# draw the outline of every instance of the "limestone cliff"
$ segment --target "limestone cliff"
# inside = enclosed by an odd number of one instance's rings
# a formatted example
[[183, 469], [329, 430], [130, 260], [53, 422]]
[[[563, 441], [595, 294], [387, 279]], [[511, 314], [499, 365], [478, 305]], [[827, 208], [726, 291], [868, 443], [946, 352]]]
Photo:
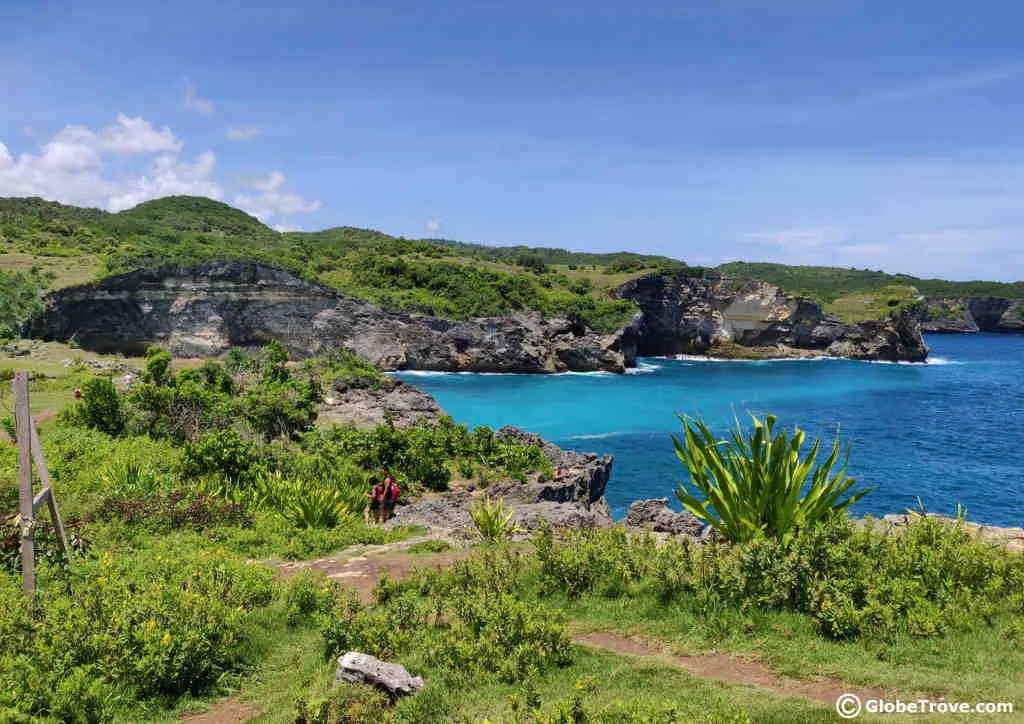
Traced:
[[973, 333], [977, 332], [1024, 333], [1024, 300], [993, 297], [935, 297], [926, 299], [918, 314], [924, 332], [939, 333]]
[[630, 329], [638, 355], [712, 354], [731, 345], [763, 349], [766, 354], [803, 354], [839, 356], [865, 360], [923, 361], [928, 354], [917, 320], [907, 313], [895, 318], [848, 324], [826, 313], [815, 302], [788, 294], [779, 288], [761, 281], [741, 280], [719, 275], [706, 278], [692, 278], [683, 274], [669, 275], [652, 274], [626, 283], [617, 291], [620, 297], [633, 300], [641, 310]]
[[45, 313], [34, 325], [32, 332], [43, 339], [64, 341], [73, 339], [84, 348], [104, 352], [141, 353], [149, 344], [162, 344], [179, 356], [214, 356], [234, 346], [255, 347], [277, 338], [297, 359], [346, 348], [386, 369], [496, 372], [621, 371], [634, 360], [624, 357], [621, 335], [599, 336], [576, 319], [544, 319], [537, 313], [455, 322], [424, 315], [387, 311], [363, 301], [342, 297], [329, 288], [261, 264], [233, 262], [183, 269], [171, 267], [139, 271], [60, 291], [49, 297]]

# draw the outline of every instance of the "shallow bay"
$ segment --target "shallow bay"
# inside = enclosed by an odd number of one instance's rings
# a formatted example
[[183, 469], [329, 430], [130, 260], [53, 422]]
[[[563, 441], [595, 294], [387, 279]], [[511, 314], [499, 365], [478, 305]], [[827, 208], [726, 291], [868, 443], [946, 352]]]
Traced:
[[745, 422], [747, 411], [758, 415], [775, 414], [787, 429], [799, 424], [812, 437], [820, 431], [830, 441], [839, 425], [842, 442], [852, 444], [849, 471], [861, 484], [876, 487], [854, 511], [879, 515], [917, 507], [918, 496], [929, 511], [952, 514], [958, 502], [966, 506], [970, 519], [1004, 526], [1024, 524], [1024, 336], [982, 335], [929, 336], [930, 363], [919, 365], [852, 362], [847, 360], [711, 361], [700, 359], [644, 359], [633, 375], [569, 374], [551, 376], [405, 373], [399, 375], [432, 394], [457, 421], [496, 428], [508, 423], [539, 434], [565, 448], [613, 454], [616, 460], [606, 494], [616, 519], [622, 516], [632, 499], [669, 496], [685, 472], [672, 450], [670, 435], [681, 428], [674, 414], [701, 414], [723, 437], [734, 412]]

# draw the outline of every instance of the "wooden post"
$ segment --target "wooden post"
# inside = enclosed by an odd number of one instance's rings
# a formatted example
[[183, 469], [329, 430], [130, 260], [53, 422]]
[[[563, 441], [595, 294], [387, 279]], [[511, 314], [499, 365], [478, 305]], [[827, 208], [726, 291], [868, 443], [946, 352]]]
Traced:
[[[27, 372], [20, 371], [15, 373], [13, 385], [15, 396], [16, 430], [18, 451], [19, 489], [19, 526], [21, 533], [21, 546], [23, 593], [31, 598], [35, 593], [35, 515], [44, 504], [48, 506], [59, 543], [69, 564], [71, 563], [71, 553], [40, 442], [31, 413]], [[33, 495], [33, 475], [32, 468], [33, 458], [43, 487], [38, 495]]]
[[18, 452], [19, 488], [19, 523], [21, 531], [21, 547], [23, 591], [26, 596], [35, 596], [34, 520], [32, 458], [32, 421], [29, 402], [29, 389], [27, 372], [17, 371], [13, 383], [15, 398], [16, 429]]
[[36, 428], [33, 420], [31, 427], [32, 442], [32, 451], [40, 481], [43, 488], [39, 496], [44, 496], [49, 509], [53, 526], [57, 535], [59, 543], [68, 563], [71, 564], [71, 553], [62, 520], [60, 516], [55, 494], [52, 488], [52, 483], [45, 460]]

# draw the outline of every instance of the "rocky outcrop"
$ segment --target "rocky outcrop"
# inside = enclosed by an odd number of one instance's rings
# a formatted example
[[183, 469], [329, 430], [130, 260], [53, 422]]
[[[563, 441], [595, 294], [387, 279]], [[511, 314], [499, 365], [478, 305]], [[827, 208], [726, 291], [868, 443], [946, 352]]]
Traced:
[[909, 314], [887, 319], [850, 324], [826, 313], [815, 302], [788, 294], [779, 288], [761, 281], [735, 279], [720, 275], [696, 278], [681, 274], [652, 274], [628, 282], [618, 289], [619, 297], [635, 301], [640, 311], [627, 335], [639, 355], [714, 354], [716, 349], [733, 345], [763, 350], [762, 354], [838, 356], [864, 360], [923, 361], [928, 355], [916, 317]]
[[611, 473], [612, 457], [563, 450], [537, 436], [507, 425], [496, 433], [495, 439], [500, 442], [538, 445], [560, 474], [558, 480], [548, 480], [538, 475], [525, 482], [505, 480], [493, 484], [481, 491], [458, 491], [425, 498], [406, 506], [399, 506], [387, 526], [419, 525], [437, 532], [466, 535], [472, 530], [471, 507], [486, 495], [493, 501], [502, 500], [512, 508], [514, 517], [523, 531], [537, 530], [542, 520], [556, 528], [593, 528], [610, 526], [613, 522], [604, 492]]
[[675, 512], [669, 508], [667, 498], [634, 501], [628, 509], [625, 521], [627, 527], [648, 528], [653, 532], [658, 532], [695, 537], [699, 537], [704, 529], [704, 523], [689, 511]]
[[344, 683], [358, 683], [373, 686], [382, 690], [393, 698], [414, 694], [423, 688], [425, 684], [420, 676], [413, 677], [402, 665], [382, 661], [370, 655], [351, 651], [339, 657], [334, 686]]
[[544, 319], [538, 312], [456, 322], [429, 316], [387, 311], [363, 301], [343, 297], [327, 287], [262, 264], [230, 262], [185, 269], [170, 267], [139, 271], [56, 292], [49, 298], [45, 314], [33, 325], [33, 335], [49, 340], [75, 340], [83, 349], [139, 355], [152, 343], [167, 346], [176, 356], [199, 357], [219, 355], [234, 346], [255, 348], [275, 339], [286, 345], [295, 358], [308, 357], [339, 349], [350, 350], [386, 369], [495, 372], [623, 371], [633, 360], [624, 356], [622, 335], [598, 335], [576, 319]]
[[918, 311], [918, 317], [923, 331], [931, 333], [967, 333], [986, 332], [1009, 333], [1024, 333], [1024, 300], [993, 297], [934, 297], [925, 299]]
[[389, 418], [396, 428], [408, 428], [421, 419], [433, 422], [446, 413], [432, 396], [401, 380], [388, 378], [378, 381], [358, 378], [349, 382], [339, 378], [333, 385], [333, 389], [327, 392], [320, 407], [318, 419], [323, 423], [362, 428], [373, 428], [386, 422]]

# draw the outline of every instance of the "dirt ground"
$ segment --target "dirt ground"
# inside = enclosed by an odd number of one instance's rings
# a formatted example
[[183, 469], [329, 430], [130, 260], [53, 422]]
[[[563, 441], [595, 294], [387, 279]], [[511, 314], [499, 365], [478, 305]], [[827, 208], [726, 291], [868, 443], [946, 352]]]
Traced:
[[[693, 656], [678, 656], [649, 643], [614, 632], [597, 632], [576, 634], [571, 638], [575, 643], [628, 656], [650, 658], [685, 668], [696, 676], [732, 685], [750, 685], [784, 695], [805, 697], [830, 705], [834, 704], [840, 695], [850, 693], [856, 694], [861, 700], [892, 698], [893, 693], [877, 688], [857, 688], [833, 678], [806, 680], [783, 678], [776, 675], [762, 662], [715, 653]], [[927, 697], [935, 701], [942, 701], [938, 698]]]

